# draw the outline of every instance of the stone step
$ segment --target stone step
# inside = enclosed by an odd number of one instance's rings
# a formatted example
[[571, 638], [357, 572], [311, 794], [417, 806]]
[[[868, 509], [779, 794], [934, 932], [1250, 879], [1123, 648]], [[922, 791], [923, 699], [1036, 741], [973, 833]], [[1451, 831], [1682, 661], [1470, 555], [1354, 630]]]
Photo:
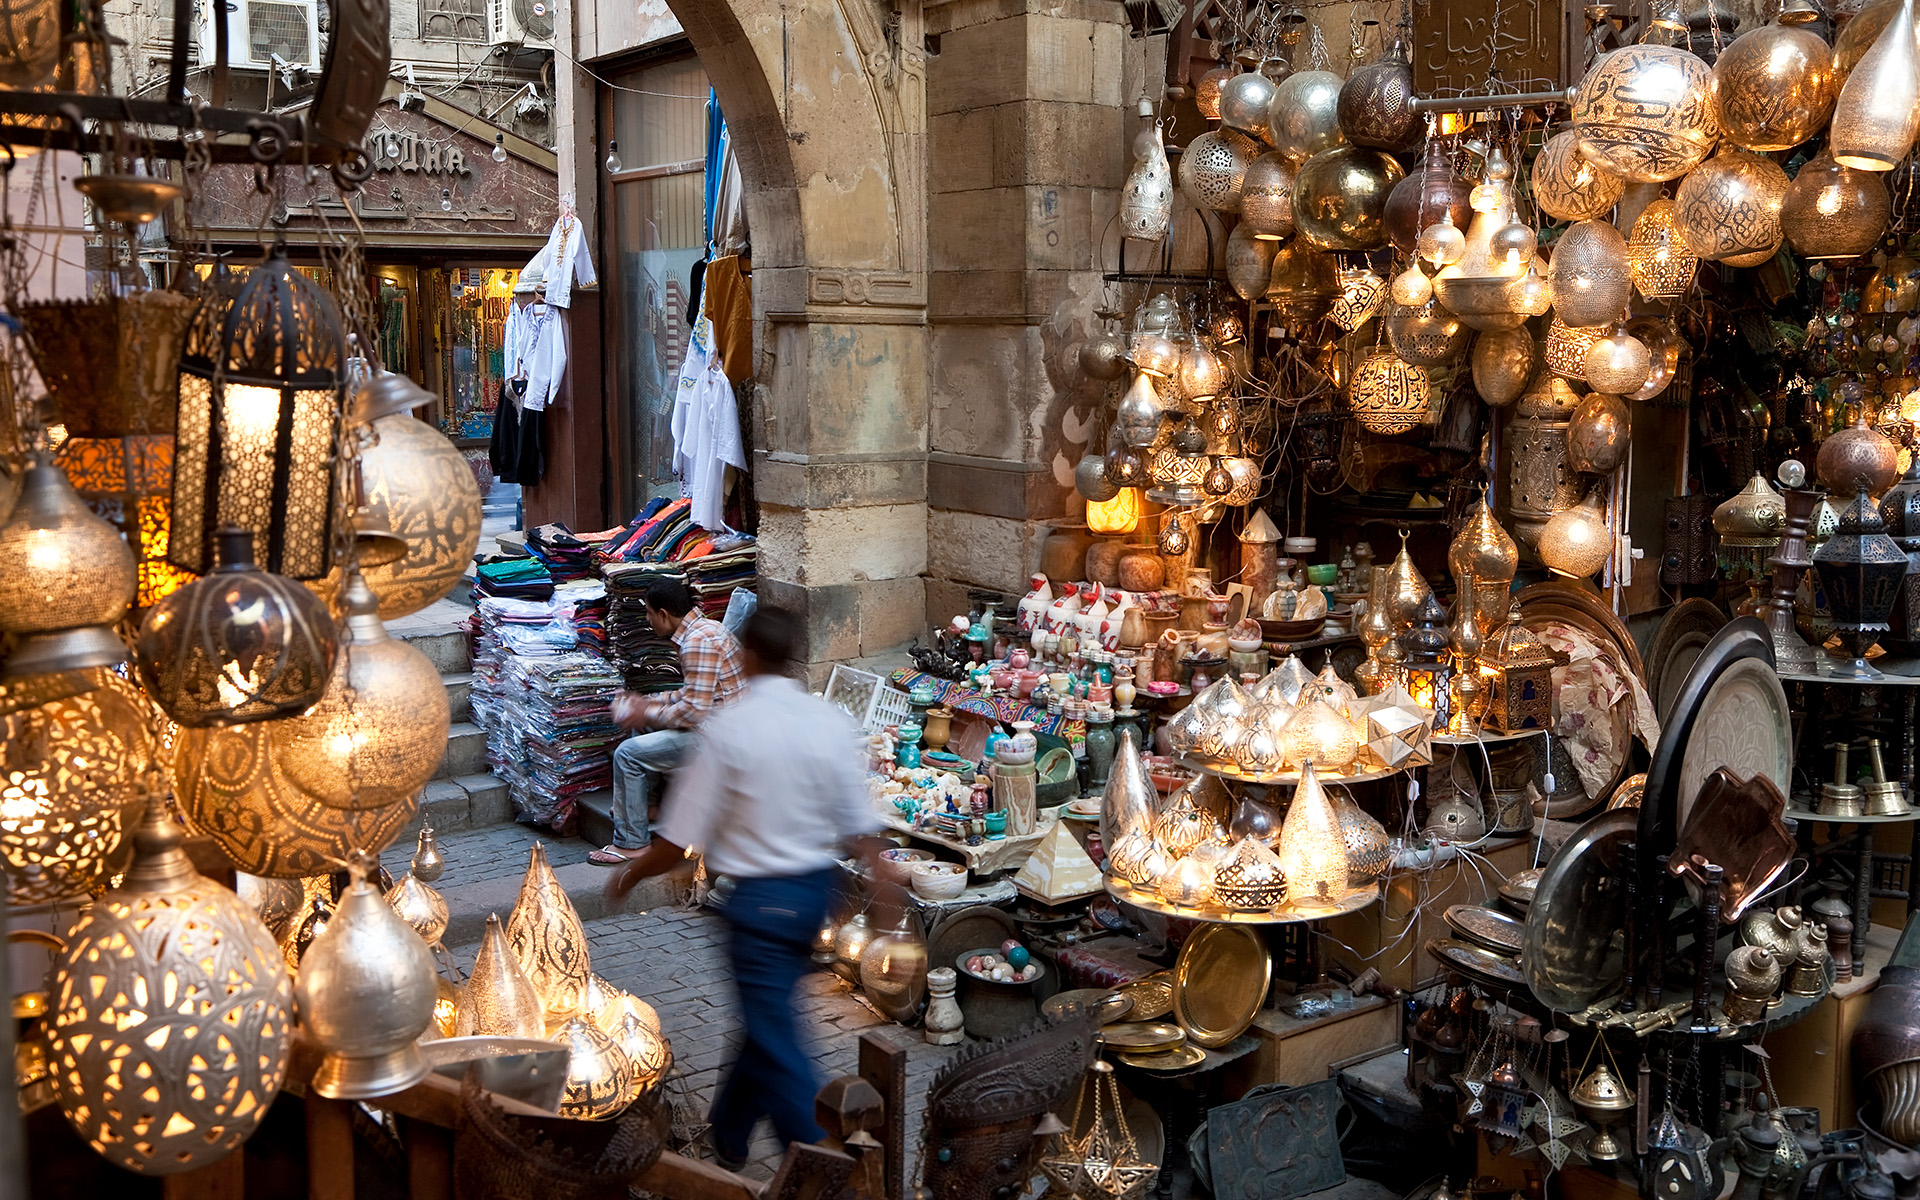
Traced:
[[430, 781], [422, 791], [419, 812], [402, 837], [410, 842], [422, 823], [430, 823], [437, 832], [479, 830], [511, 822], [513, 814], [506, 781], [487, 774], [470, 774], [454, 778], [441, 778]]
[[471, 671], [442, 675], [442, 680], [447, 692], [450, 711], [450, 719], [455, 722], [469, 722], [471, 718], [471, 708], [470, 697], [472, 678]]
[[[447, 863], [444, 874], [432, 885], [449, 904], [449, 926], [442, 939], [465, 968], [471, 967], [474, 946], [481, 938], [489, 912], [507, 919], [517, 897], [534, 842], [543, 841], [556, 876], [583, 922], [611, 915], [602, 892], [612, 870], [585, 861], [591, 847], [578, 839], [555, 839], [531, 827], [510, 823], [469, 830], [443, 830], [436, 824], [436, 840]], [[666, 875], [643, 881], [628, 895], [619, 912], [633, 913], [684, 902], [692, 887], [695, 866], [690, 861]], [[414, 851], [417, 836], [409, 830], [382, 854], [382, 864], [395, 879], [405, 873]]]
[[595, 847], [605, 846], [613, 842], [612, 789], [602, 789], [582, 796], [577, 803], [578, 830], [580, 838]]
[[442, 675], [456, 675], [468, 673], [471, 667], [468, 638], [464, 631], [450, 630], [442, 632], [403, 635], [402, 640], [424, 653]]
[[450, 728], [446, 755], [435, 775], [435, 780], [448, 780], [466, 776], [484, 774], [487, 770], [485, 733], [479, 726], [469, 721], [455, 721]]

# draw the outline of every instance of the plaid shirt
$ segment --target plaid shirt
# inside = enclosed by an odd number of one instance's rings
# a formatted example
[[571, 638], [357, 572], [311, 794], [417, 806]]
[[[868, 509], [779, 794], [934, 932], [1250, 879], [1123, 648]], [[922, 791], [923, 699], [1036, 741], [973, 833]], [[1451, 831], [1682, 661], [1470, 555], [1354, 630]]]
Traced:
[[715, 710], [731, 702], [740, 695], [744, 685], [740, 647], [732, 635], [718, 622], [704, 616], [691, 615], [674, 636], [685, 681], [683, 687], [654, 698], [658, 703], [650, 724], [657, 728], [695, 729]]

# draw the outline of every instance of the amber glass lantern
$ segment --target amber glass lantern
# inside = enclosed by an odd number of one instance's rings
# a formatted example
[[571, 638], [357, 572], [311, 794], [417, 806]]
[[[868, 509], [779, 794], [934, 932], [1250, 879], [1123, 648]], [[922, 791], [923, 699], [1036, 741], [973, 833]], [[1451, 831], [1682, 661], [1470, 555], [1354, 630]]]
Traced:
[[1452, 668], [1445, 625], [1445, 613], [1434, 595], [1428, 594], [1416, 615], [1413, 627], [1400, 636], [1404, 655], [1405, 688], [1420, 707], [1433, 713], [1432, 728], [1445, 729], [1451, 720]]
[[1133, 532], [1137, 528], [1141, 514], [1141, 494], [1138, 488], [1119, 488], [1111, 499], [1100, 502], [1087, 501], [1086, 515], [1089, 532], [1098, 535], [1122, 535]]
[[1509, 608], [1506, 624], [1483, 651], [1480, 659], [1486, 700], [1481, 726], [1506, 734], [1550, 726], [1552, 714], [1551, 672], [1559, 657], [1522, 623], [1521, 608], [1517, 600]]
[[302, 712], [321, 699], [334, 664], [338, 634], [324, 603], [307, 588], [254, 567], [252, 533], [231, 527], [221, 532], [216, 570], [166, 598], [148, 612], [136, 642], [136, 665], [142, 684], [175, 722], [194, 728], [269, 720]]
[[126, 658], [126, 649], [112, 627], [124, 614], [136, 591], [136, 572], [133, 554], [113, 526], [90, 511], [62, 472], [42, 454], [30, 466], [11, 515], [0, 528], [0, 629], [14, 635], [18, 644], [6, 664], [5, 677], [11, 678], [117, 664]]
[[1806, 258], [1850, 258], [1871, 252], [1888, 225], [1892, 208], [1891, 197], [1880, 173], [1841, 166], [1829, 151], [1825, 151], [1804, 165], [1788, 186], [1781, 212], [1781, 222], [1786, 238], [1796, 253]]
[[188, 571], [204, 573], [214, 565], [217, 528], [232, 525], [252, 531], [265, 569], [297, 579], [321, 578], [331, 569], [331, 529], [335, 506], [336, 439], [341, 420], [345, 366], [340, 316], [331, 297], [291, 266], [278, 243], [264, 262], [253, 270], [229, 306], [217, 292], [209, 295], [189, 325], [180, 360], [173, 514], [167, 560]]

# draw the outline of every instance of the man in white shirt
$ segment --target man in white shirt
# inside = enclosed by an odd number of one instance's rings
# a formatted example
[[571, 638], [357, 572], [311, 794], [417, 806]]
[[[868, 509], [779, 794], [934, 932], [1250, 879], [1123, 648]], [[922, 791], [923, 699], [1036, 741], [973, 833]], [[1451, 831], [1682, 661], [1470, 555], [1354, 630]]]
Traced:
[[745, 623], [740, 638], [746, 682], [744, 695], [703, 722], [648, 847], [616, 870], [605, 891], [614, 911], [638, 880], [670, 870], [692, 849], [703, 854], [710, 873], [728, 876], [735, 884], [722, 912], [730, 927], [730, 952], [743, 1018], [745, 1041], [709, 1116], [716, 1159], [733, 1169], [745, 1163], [754, 1128], [762, 1116], [770, 1117], [782, 1142], [815, 1142], [823, 1135], [812, 1115], [819, 1084], [797, 1032], [792, 992], [809, 967], [810, 945], [825, 916], [843, 843], [857, 841], [871, 864], [881, 844], [869, 836], [879, 827], [867, 799], [858, 731], [843, 713], [781, 673], [792, 656], [799, 629], [792, 614], [763, 606]]

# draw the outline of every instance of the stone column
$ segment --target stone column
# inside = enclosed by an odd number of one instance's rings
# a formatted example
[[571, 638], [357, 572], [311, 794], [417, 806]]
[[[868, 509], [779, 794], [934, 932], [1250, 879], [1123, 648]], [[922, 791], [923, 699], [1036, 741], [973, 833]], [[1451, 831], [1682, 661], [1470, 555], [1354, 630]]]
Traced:
[[1023, 592], [1049, 518], [1084, 516], [1072, 479], [1073, 467], [1101, 425], [1104, 387], [1086, 379], [1077, 366], [1077, 347], [1099, 324], [1103, 238], [1111, 261], [1119, 240], [1113, 216], [1127, 168], [1124, 62], [1139, 46], [1127, 39], [1121, 6], [1091, 0], [1069, 0], [1040, 11], [992, 0], [960, 0], [929, 7], [928, 98], [930, 287], [928, 317], [928, 617], [938, 622], [966, 609], [965, 590], [982, 585], [1016, 596]]

